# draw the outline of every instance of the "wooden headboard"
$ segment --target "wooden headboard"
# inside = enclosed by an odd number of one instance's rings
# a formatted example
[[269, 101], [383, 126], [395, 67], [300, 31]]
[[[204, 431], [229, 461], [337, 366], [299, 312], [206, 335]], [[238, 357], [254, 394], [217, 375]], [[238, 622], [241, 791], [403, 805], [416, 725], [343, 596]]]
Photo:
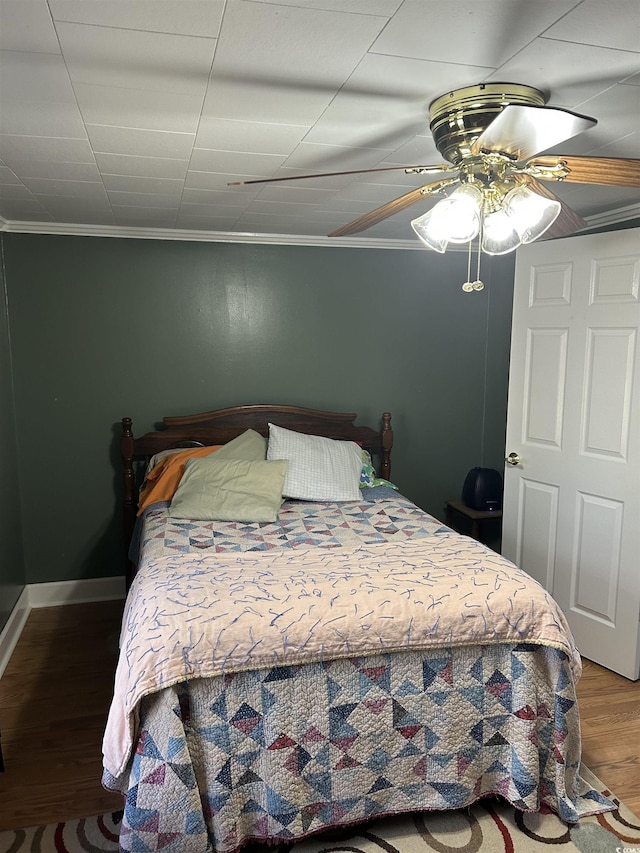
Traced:
[[391, 471], [390, 457], [393, 441], [390, 412], [383, 413], [380, 429], [354, 425], [358, 414], [329, 412], [295, 406], [259, 404], [231, 407], [198, 414], [175, 417], [164, 417], [162, 429], [134, 437], [132, 419], [128, 417], [122, 419], [121, 451], [124, 465], [123, 476], [123, 515], [125, 547], [129, 546], [134, 528], [138, 503], [137, 468], [154, 454], [164, 450], [182, 447], [203, 446], [226, 443], [250, 428], [268, 438], [268, 424], [272, 423], [298, 432], [357, 442], [371, 454], [382, 478], [389, 479]]

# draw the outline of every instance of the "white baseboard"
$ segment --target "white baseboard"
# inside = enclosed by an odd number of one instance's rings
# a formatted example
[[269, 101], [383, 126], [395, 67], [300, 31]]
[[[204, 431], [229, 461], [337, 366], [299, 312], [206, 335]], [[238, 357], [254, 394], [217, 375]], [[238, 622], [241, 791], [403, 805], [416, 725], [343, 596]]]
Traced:
[[123, 575], [114, 577], [100, 578], [33, 584], [27, 586], [30, 608], [54, 606], [118, 599], [125, 597], [125, 579]]
[[121, 599], [126, 598], [125, 581], [123, 576], [65, 581], [26, 585], [16, 603], [3, 630], [0, 634], [0, 678], [4, 672], [21, 634], [31, 609], [35, 608]]
[[0, 677], [1, 677], [20, 637], [30, 611], [28, 587], [25, 587], [18, 599], [13, 609], [5, 626], [0, 634]]

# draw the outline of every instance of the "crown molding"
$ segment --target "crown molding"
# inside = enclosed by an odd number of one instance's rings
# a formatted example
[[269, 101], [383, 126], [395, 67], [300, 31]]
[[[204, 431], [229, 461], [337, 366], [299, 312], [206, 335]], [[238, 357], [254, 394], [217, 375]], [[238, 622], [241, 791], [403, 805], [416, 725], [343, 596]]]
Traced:
[[598, 227], [603, 227], [624, 222], [631, 221], [640, 217], [640, 202], [620, 208], [584, 217], [587, 222], [590, 229]]
[[[425, 251], [425, 247], [416, 237], [403, 240], [352, 236], [336, 238], [308, 235], [270, 234], [256, 232], [227, 232], [196, 230], [149, 228], [121, 226], [19, 221], [6, 220], [0, 217], [0, 232], [74, 236], [88, 236], [193, 242], [212, 242], [341, 248], [392, 249]], [[640, 202], [613, 210], [584, 217], [590, 230], [630, 221], [640, 217]], [[468, 252], [467, 244], [458, 246], [449, 246], [446, 252]]]
[[214, 242], [277, 245], [366, 248], [409, 249], [425, 249], [417, 239], [398, 240], [358, 237], [334, 238], [310, 235], [271, 234], [255, 232], [229, 232], [177, 229], [143, 228], [123, 226], [89, 225], [65, 223], [10, 221], [5, 229], [10, 232], [54, 235], [111, 237], [135, 239], [165, 240], [191, 242]]

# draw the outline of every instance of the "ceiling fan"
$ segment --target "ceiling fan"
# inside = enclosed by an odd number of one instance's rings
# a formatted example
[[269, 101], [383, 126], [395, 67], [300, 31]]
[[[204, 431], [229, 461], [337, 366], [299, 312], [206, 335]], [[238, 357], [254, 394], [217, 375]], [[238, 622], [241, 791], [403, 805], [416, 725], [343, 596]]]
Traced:
[[481, 250], [488, 254], [503, 254], [536, 239], [565, 236], [587, 227], [587, 222], [551, 191], [545, 184], [560, 181], [640, 188], [640, 159], [556, 155], [538, 156], [542, 152], [597, 125], [596, 119], [559, 108], [547, 106], [547, 97], [535, 87], [512, 83], [485, 83], [454, 90], [437, 97], [429, 106], [429, 120], [435, 146], [446, 162], [430, 165], [380, 168], [232, 182], [228, 186], [389, 171], [403, 171], [407, 174], [441, 176], [437, 179], [384, 204], [331, 232], [328, 236], [337, 237], [358, 233], [431, 196], [444, 195], [444, 199], [411, 223], [416, 234], [430, 248], [444, 253], [449, 243], [466, 243], [478, 237]]

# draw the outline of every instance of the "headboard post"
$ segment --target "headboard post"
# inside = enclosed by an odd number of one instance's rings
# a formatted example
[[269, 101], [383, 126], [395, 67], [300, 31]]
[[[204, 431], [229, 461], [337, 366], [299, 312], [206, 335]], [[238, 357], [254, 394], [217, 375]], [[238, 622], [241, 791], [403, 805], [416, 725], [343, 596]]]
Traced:
[[391, 415], [388, 411], [382, 414], [381, 442], [382, 446], [381, 463], [381, 477], [388, 480], [390, 479], [391, 468], [390, 455], [393, 444], [393, 432], [391, 426]]
[[[132, 428], [132, 419], [125, 416], [122, 420], [121, 453], [123, 461], [123, 530], [125, 549], [128, 549], [134, 531], [137, 503], [135, 496], [134, 445], [134, 438]], [[127, 555], [126, 558], [126, 569], [127, 589], [130, 583], [132, 568]]]

